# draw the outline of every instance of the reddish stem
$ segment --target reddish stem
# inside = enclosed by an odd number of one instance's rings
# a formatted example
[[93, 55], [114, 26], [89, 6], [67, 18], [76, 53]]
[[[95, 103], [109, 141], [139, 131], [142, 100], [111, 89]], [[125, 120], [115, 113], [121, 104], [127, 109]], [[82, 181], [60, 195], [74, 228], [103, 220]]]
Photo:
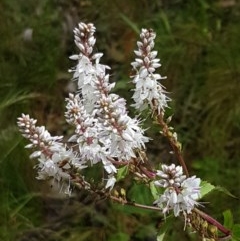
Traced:
[[180, 147], [180, 143], [177, 141], [172, 132], [169, 128], [167, 124], [163, 119], [163, 115], [162, 113], [158, 114], [156, 113], [158, 123], [162, 128], [162, 132], [165, 137], [167, 137], [174, 152], [175, 153], [178, 160], [180, 164], [183, 168], [183, 170], [186, 176], [189, 177], [189, 173], [186, 165], [182, 155]]
[[200, 215], [202, 218], [211, 224], [217, 227], [219, 231], [220, 231], [226, 235], [227, 236], [231, 235], [231, 231], [226, 228], [220, 223], [216, 220], [207, 214], [200, 210], [196, 208], [195, 207], [193, 211]]
[[114, 202], [115, 201], [124, 205], [128, 205], [136, 207], [145, 209], [150, 210], [160, 211], [162, 210], [158, 207], [145, 205], [137, 203], [130, 201], [128, 201], [125, 199], [120, 198], [113, 196], [110, 195], [110, 200], [111, 198]]

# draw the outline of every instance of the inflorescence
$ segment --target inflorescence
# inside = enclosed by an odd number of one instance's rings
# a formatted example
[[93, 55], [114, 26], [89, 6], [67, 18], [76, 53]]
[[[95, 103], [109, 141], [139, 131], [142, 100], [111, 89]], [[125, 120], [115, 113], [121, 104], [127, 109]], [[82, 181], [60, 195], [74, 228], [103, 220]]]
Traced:
[[[44, 126], [36, 126], [37, 121], [24, 114], [18, 118], [18, 125], [22, 135], [31, 142], [26, 147], [34, 150], [30, 157], [38, 160], [36, 167], [38, 174], [37, 179], [53, 179], [59, 182], [66, 181], [70, 183], [65, 192], [69, 195], [73, 185], [83, 189], [87, 189], [93, 192], [96, 191], [96, 180], [93, 188], [91, 180], [95, 178], [84, 177], [84, 169], [90, 168], [97, 164], [103, 168], [99, 171], [104, 174], [98, 188], [109, 194], [116, 184], [118, 171], [123, 167], [129, 167], [129, 172], [147, 183], [152, 182], [159, 191], [158, 196], [153, 204], [165, 215], [172, 211], [175, 216], [190, 214], [197, 205], [200, 197], [200, 178], [189, 177], [187, 173], [183, 173], [183, 168], [174, 164], [168, 165], [161, 165], [161, 171], [150, 168], [146, 154], [145, 145], [150, 139], [144, 135], [144, 130], [141, 126], [142, 122], [138, 117], [130, 118], [126, 106], [126, 100], [111, 92], [115, 85], [109, 81], [109, 73], [110, 67], [99, 62], [103, 54], [94, 52], [96, 40], [94, 34], [96, 29], [93, 24], [78, 23], [78, 27], [74, 29], [74, 37], [79, 53], [69, 57], [77, 62], [77, 66], [69, 70], [72, 74], [77, 86], [77, 93], [70, 93], [66, 101], [65, 119], [74, 128], [74, 132], [66, 144], [61, 136], [51, 136]], [[149, 108], [152, 114], [166, 132], [166, 137], [174, 137], [166, 127], [168, 123], [164, 121], [166, 109], [170, 100], [164, 87], [159, 81], [166, 78], [155, 72], [161, 66], [160, 59], [156, 58], [158, 53], [154, 49], [154, 42], [156, 35], [153, 30], [142, 29], [135, 53], [136, 58], [132, 65], [133, 69], [132, 82], [135, 86], [133, 95], [134, 107], [139, 111]]]
[[[109, 75], [105, 72], [111, 68], [100, 63], [103, 53], [94, 53], [94, 47], [96, 40], [94, 36], [95, 28], [93, 24], [79, 23], [78, 27], [74, 29], [74, 37], [79, 53], [69, 58], [77, 61], [77, 65], [69, 71], [73, 73], [73, 79], [77, 84], [77, 93], [70, 93], [66, 101], [66, 109], [65, 116], [66, 120], [75, 130], [74, 134], [70, 137], [68, 143], [64, 145], [62, 136], [51, 136], [44, 126], [38, 127], [35, 120], [24, 114], [18, 118], [18, 125], [23, 136], [32, 143], [25, 147], [36, 149], [29, 157], [39, 159], [36, 167], [38, 171], [38, 179], [44, 179], [53, 178], [59, 181], [68, 179], [72, 181], [75, 177], [74, 172], [90, 167], [100, 162], [107, 175], [105, 189], [112, 189], [115, 185], [117, 172], [119, 167], [136, 163], [138, 151], [145, 151], [145, 144], [150, 139], [144, 135], [144, 131], [141, 126], [141, 121], [137, 117], [131, 118], [126, 108], [126, 100], [111, 92], [116, 83], [109, 83]], [[134, 51], [136, 55], [136, 59], [132, 64], [135, 73], [132, 77], [135, 87], [133, 97], [134, 102], [133, 106], [140, 111], [148, 107], [162, 114], [168, 106], [169, 97], [167, 97], [164, 88], [158, 81], [164, 78], [154, 72], [160, 67], [160, 60], [156, 57], [158, 52], [153, 50], [156, 35], [152, 30], [142, 29], [140, 36], [141, 41], [137, 42], [138, 50]], [[165, 213], [174, 210], [174, 215], [178, 216], [180, 212], [191, 212], [200, 196], [200, 179], [195, 177], [187, 178], [182, 172], [182, 167], [173, 165], [162, 165], [162, 170], [151, 170], [152, 179], [156, 179], [155, 185], [166, 189], [155, 202]], [[144, 160], [138, 160], [139, 165], [144, 165]], [[146, 177], [146, 173], [138, 173], [141, 177]], [[89, 182], [87, 189], [91, 186]]]

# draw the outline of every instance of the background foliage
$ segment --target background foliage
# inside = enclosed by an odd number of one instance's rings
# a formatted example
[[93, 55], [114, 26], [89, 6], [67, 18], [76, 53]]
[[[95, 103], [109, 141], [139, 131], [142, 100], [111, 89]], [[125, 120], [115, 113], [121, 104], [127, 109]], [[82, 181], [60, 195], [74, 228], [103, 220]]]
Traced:
[[[235, 196], [240, 197], [240, 94], [240, 30], [240, 4], [233, 0], [205, 1], [158, 0], [150, 1], [82, 0], [37, 1], [33, 0], [1, 0], [0, 5], [0, 175], [0, 240], [8, 241], [15, 240], [142, 240], [154, 240], [157, 230], [165, 224], [158, 214], [117, 205], [91, 197], [83, 192], [69, 199], [59, 195], [57, 190], [49, 188], [51, 184], [35, 182], [33, 164], [28, 159], [29, 154], [24, 148], [24, 143], [16, 127], [16, 119], [22, 112], [29, 113], [39, 120], [39, 124], [45, 124], [51, 133], [60, 135], [69, 133], [63, 117], [65, 95], [72, 87], [69, 83], [70, 76], [66, 70], [75, 63], [68, 61], [68, 56], [75, 52], [72, 30], [79, 21], [93, 22], [97, 28], [97, 49], [104, 53], [104, 61], [112, 67], [112, 79], [117, 82], [116, 90], [130, 102], [131, 93], [129, 83], [130, 63], [133, 59], [132, 51], [135, 47], [140, 27], [153, 28], [157, 33], [157, 47], [162, 65], [161, 74], [167, 76], [166, 85], [172, 99], [173, 123], [183, 144], [185, 158], [191, 173], [211, 182], [226, 188]], [[231, 208], [235, 222], [240, 222], [239, 200], [220, 193], [213, 193], [204, 201], [209, 202], [204, 209], [222, 222], [222, 212]], [[165, 141], [158, 137], [157, 128], [153, 127], [148, 131], [154, 139], [148, 147], [151, 160], [156, 163], [173, 161], [168, 152], [168, 147]], [[195, 235], [182, 232], [182, 223], [175, 223], [166, 240], [197, 240]], [[136, 196], [139, 202], [151, 203], [148, 192], [144, 187], [127, 184], [129, 197]]]

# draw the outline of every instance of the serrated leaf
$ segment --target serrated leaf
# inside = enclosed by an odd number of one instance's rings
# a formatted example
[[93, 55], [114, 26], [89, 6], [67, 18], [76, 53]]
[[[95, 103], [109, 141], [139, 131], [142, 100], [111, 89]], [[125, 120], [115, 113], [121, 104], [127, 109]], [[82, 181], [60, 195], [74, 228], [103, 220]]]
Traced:
[[228, 228], [229, 229], [231, 229], [233, 226], [233, 216], [231, 211], [229, 210], [227, 210], [223, 212], [224, 220], [224, 226]]
[[238, 198], [231, 193], [225, 188], [220, 186], [215, 186], [211, 184], [206, 181], [202, 181], [201, 184], [201, 197], [203, 197], [212, 191], [213, 191], [213, 190], [222, 192], [227, 195], [233, 198]]
[[203, 197], [209, 193], [216, 188], [215, 187], [215, 186], [211, 184], [206, 181], [202, 181], [201, 184], [201, 188], [200, 193], [201, 191], [201, 197]]
[[118, 169], [116, 180], [117, 178], [117, 182], [118, 181], [124, 178], [125, 178], [125, 177], [128, 173], [128, 166], [126, 165]]

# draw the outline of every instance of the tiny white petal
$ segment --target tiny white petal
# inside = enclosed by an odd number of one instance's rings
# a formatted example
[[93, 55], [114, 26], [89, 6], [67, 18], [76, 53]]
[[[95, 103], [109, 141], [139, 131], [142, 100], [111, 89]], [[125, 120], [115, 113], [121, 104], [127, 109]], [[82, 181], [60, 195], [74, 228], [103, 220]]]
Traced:
[[71, 60], [78, 60], [79, 59], [79, 55], [73, 55], [69, 57]]
[[28, 149], [34, 147], [34, 144], [29, 144], [24, 147]]
[[31, 160], [33, 158], [39, 157], [41, 155], [41, 151], [37, 151], [33, 152], [30, 156]]
[[109, 188], [110, 188], [110, 190], [114, 187], [116, 180], [117, 179], [113, 176], [109, 178], [105, 187], [106, 189]]
[[122, 138], [127, 141], [133, 141], [133, 139], [128, 133], [124, 132], [122, 134]]

